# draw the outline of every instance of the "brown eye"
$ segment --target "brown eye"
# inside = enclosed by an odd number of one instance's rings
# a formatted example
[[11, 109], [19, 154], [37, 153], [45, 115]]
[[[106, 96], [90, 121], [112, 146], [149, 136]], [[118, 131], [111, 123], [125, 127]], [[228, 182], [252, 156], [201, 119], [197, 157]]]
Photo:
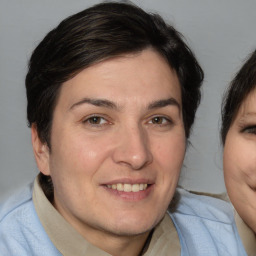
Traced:
[[101, 119], [103, 118], [95, 116], [88, 119], [88, 121], [89, 123], [94, 124], [100, 124], [101, 123]]
[[166, 121], [166, 119], [162, 117], [155, 117], [152, 119], [152, 123], [155, 124], [163, 124], [164, 121]]
[[99, 126], [107, 124], [109, 122], [106, 119], [100, 116], [92, 116], [90, 117], [89, 117], [82, 122], [85, 124], [87, 124], [95, 126]]
[[169, 119], [163, 116], [156, 116], [152, 118], [151, 118], [149, 122], [150, 124], [159, 125], [159, 126], [172, 124], [172, 121]]

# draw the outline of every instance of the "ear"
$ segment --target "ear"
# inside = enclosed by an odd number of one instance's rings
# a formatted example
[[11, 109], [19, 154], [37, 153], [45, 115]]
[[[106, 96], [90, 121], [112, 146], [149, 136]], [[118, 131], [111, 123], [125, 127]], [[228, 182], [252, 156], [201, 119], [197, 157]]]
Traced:
[[33, 150], [35, 158], [39, 171], [43, 173], [45, 175], [50, 175], [49, 161], [49, 157], [50, 151], [49, 153], [49, 148], [46, 142], [43, 143], [40, 139], [38, 135], [36, 124], [32, 124], [31, 131], [31, 137]]

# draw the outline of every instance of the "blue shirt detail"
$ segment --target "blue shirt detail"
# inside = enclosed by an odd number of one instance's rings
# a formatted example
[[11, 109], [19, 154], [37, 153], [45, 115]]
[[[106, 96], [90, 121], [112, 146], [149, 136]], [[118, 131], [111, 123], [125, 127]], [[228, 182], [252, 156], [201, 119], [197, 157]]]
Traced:
[[[181, 251], [181, 256], [245, 256], [247, 255], [244, 249], [235, 224], [232, 208], [229, 203], [210, 197], [194, 195], [182, 189], [177, 189], [180, 198], [174, 212], [168, 211], [171, 217], [177, 230], [180, 241]], [[41, 224], [36, 212], [32, 199], [32, 185], [27, 187], [20, 193], [10, 198], [4, 203], [0, 205], [0, 256], [61, 256], [61, 254], [52, 243]]]

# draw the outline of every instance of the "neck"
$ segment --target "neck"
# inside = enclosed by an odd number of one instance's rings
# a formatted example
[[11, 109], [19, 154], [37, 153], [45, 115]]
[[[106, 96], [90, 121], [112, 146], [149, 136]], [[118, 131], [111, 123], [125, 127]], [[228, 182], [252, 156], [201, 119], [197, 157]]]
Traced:
[[135, 236], [124, 237], [120, 236], [112, 236], [102, 237], [102, 239], [98, 239], [95, 241], [104, 241], [104, 243], [96, 244], [95, 245], [101, 249], [114, 256], [129, 256], [134, 255], [139, 256], [143, 250], [145, 244], [149, 236], [149, 232], [144, 234]]
[[76, 230], [81, 235], [90, 243], [95, 246], [113, 256], [139, 256], [143, 250], [145, 244], [150, 234], [150, 230], [144, 233], [135, 235], [131, 234], [123, 234], [113, 233], [105, 230], [99, 229], [93, 226], [83, 223], [82, 226], [80, 221], [71, 215], [67, 215], [65, 211], [62, 211], [61, 206], [60, 209], [54, 200], [53, 205], [59, 212]]

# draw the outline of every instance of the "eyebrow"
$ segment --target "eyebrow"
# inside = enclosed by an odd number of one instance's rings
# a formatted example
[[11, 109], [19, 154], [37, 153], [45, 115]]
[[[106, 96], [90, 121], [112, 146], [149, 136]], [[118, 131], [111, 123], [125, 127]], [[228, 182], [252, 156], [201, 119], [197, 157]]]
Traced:
[[256, 112], [245, 112], [239, 116], [235, 117], [234, 121], [235, 120], [237, 120], [237, 123], [241, 125], [244, 125], [242, 124], [246, 123], [251, 120], [251, 119], [256, 117]]
[[152, 110], [150, 109], [162, 108], [168, 106], [173, 106], [173, 105], [178, 107], [179, 111], [181, 108], [181, 107], [177, 100], [176, 99], [171, 97], [171, 98], [155, 101], [151, 103], [150, 104], [148, 108], [148, 109]]
[[253, 112], [249, 111], [251, 112], [246, 112], [241, 116], [255, 116], [256, 114], [256, 112]]
[[70, 110], [78, 106], [86, 103], [89, 104], [99, 107], [104, 107], [112, 109], [117, 109], [117, 105], [113, 102], [105, 99], [97, 99], [87, 98], [83, 98], [83, 99], [77, 102], [70, 107]]
[[243, 121], [247, 118], [250, 117], [248, 118], [253, 117], [255, 117], [256, 116], [256, 112], [247, 112], [243, 113], [240, 117], [239, 120]]
[[[118, 106], [113, 102], [105, 99], [99, 99], [87, 98], [83, 98], [83, 99], [73, 104], [70, 108], [70, 110], [71, 110], [83, 104], [90, 104], [99, 107], [106, 107], [106, 108], [118, 110]], [[154, 101], [149, 104], [148, 107], [149, 110], [166, 107], [169, 106], [177, 106], [180, 111], [181, 106], [177, 101], [177, 100], [171, 97], [171, 98]]]

